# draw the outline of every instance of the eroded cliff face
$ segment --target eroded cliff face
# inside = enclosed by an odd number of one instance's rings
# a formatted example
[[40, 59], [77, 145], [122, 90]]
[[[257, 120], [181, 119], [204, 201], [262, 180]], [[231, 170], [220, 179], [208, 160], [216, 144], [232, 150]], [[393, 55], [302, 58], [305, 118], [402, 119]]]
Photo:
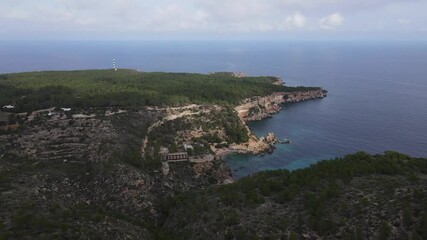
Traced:
[[286, 103], [299, 102], [308, 100], [313, 99], [326, 97], [328, 91], [321, 89], [314, 90], [292, 92], [279, 92], [263, 97], [254, 97], [243, 100], [241, 104], [235, 107], [235, 109], [242, 120], [246, 122], [249, 121], [259, 120], [270, 117], [281, 110], [281, 104]]

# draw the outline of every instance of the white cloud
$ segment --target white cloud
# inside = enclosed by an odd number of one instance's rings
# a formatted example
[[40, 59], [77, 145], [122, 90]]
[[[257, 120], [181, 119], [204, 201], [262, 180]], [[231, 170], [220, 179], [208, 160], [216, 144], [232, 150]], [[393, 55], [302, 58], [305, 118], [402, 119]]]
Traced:
[[376, 28], [380, 30], [384, 29], [384, 28], [386, 25], [382, 22], [377, 22]]
[[280, 27], [279, 25], [279, 29], [285, 29], [287, 30], [295, 28], [304, 28], [306, 25], [306, 21], [307, 23], [306, 17], [299, 12], [296, 12], [292, 15], [287, 17], [281, 25]]
[[246, 21], [252, 19], [259, 19], [265, 16], [269, 12], [271, 5], [261, 0], [192, 0], [193, 4], [192, 7], [206, 11], [216, 21], [222, 23], [235, 23], [241, 21]]
[[[276, 7], [281, 5], [285, 8], [289, 9], [290, 8], [295, 10], [295, 8], [300, 10], [303, 9], [305, 13], [309, 10], [316, 12], [322, 12], [331, 10], [331, 8], [338, 9], [345, 12], [359, 12], [369, 10], [376, 10], [396, 3], [398, 4], [402, 3], [409, 4], [415, 2], [420, 2], [425, 0], [352, 0], [289, 0], [271, 0], [269, 1], [264, 1], [270, 4], [274, 4]], [[246, 0], [249, 1], [255, 1], [253, 0]]]
[[411, 23], [412, 22], [408, 19], [404, 19], [400, 18], [399, 20], [398, 18], [398, 23], [403, 25], [407, 25]]
[[26, 33], [29, 29], [36, 34], [48, 33], [52, 36], [57, 36], [64, 32], [74, 35], [78, 38], [83, 35], [96, 36], [103, 34], [110, 36], [116, 36], [117, 32], [143, 38], [151, 34], [178, 35], [182, 33], [186, 36], [199, 36], [205, 33], [215, 35], [251, 34], [264, 33], [261, 35], [282, 36], [304, 35], [320, 36], [328, 34], [318, 29], [334, 30], [339, 28], [351, 32], [373, 32], [379, 29], [390, 30], [398, 33], [402, 31], [418, 31], [424, 28], [427, 17], [424, 10], [427, 6], [427, 0], [359, 0], [355, 1], [339, 0], [188, 0], [178, 2], [174, 0], [57, 0], [2, 0], [0, 11], [0, 36], [13, 36], [13, 32]]
[[342, 25], [344, 21], [344, 17], [338, 12], [336, 12], [326, 17], [321, 19], [319, 22], [322, 29], [331, 30], [335, 29], [337, 27]]
[[258, 31], [265, 32], [274, 30], [276, 28], [273, 25], [264, 23], [261, 23], [257, 25], [256, 28]]

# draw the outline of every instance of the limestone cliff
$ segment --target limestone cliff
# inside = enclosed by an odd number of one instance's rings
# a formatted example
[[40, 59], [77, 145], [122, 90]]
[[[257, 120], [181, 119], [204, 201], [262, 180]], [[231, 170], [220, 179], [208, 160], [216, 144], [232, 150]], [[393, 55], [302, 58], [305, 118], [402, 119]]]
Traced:
[[286, 103], [298, 102], [305, 101], [311, 99], [322, 98], [327, 95], [327, 91], [320, 88], [318, 89], [305, 91], [285, 92], [277, 92], [267, 96], [263, 97], [254, 97], [243, 100], [241, 104], [235, 107], [235, 111], [236, 110], [240, 118], [244, 121], [249, 121], [260, 120], [269, 117], [274, 114], [281, 110], [281, 104]]
[[214, 153], [218, 156], [221, 156], [228, 153], [233, 152], [238, 153], [253, 154], [270, 153], [274, 150], [274, 146], [277, 142], [277, 140], [274, 134], [275, 133], [270, 133], [265, 137], [261, 137], [259, 138], [252, 134], [249, 129], [249, 138], [247, 142], [238, 144], [234, 143], [230, 145], [227, 149], [214, 149]]

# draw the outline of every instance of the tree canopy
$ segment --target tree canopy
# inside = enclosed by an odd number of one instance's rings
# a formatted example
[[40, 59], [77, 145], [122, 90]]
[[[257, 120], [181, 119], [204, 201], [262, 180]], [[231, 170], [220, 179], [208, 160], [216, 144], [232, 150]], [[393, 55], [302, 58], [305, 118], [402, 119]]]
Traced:
[[242, 99], [254, 96], [264, 96], [273, 92], [311, 90], [317, 88], [293, 87], [287, 87], [273, 84], [278, 78], [265, 76], [257, 77], [236, 77], [230, 74], [169, 73], [165, 72], [139, 72], [135, 70], [119, 69], [118, 71], [110, 70], [51, 71], [4, 74], [0, 75], [0, 105], [14, 104], [17, 111], [29, 111], [54, 106], [83, 107], [124, 106], [148, 106], [171, 105], [181, 105], [189, 103], [237, 104]]

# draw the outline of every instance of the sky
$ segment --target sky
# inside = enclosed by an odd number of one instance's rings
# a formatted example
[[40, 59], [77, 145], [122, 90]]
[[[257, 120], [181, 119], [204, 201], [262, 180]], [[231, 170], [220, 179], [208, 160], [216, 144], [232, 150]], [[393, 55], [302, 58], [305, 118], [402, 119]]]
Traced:
[[171, 40], [245, 39], [250, 40], [262, 39], [281, 40], [384, 40], [427, 40], [427, 0], [182, 0], [178, 1], [166, 0], [0, 0], [0, 40], [152, 40], [162, 39]]

